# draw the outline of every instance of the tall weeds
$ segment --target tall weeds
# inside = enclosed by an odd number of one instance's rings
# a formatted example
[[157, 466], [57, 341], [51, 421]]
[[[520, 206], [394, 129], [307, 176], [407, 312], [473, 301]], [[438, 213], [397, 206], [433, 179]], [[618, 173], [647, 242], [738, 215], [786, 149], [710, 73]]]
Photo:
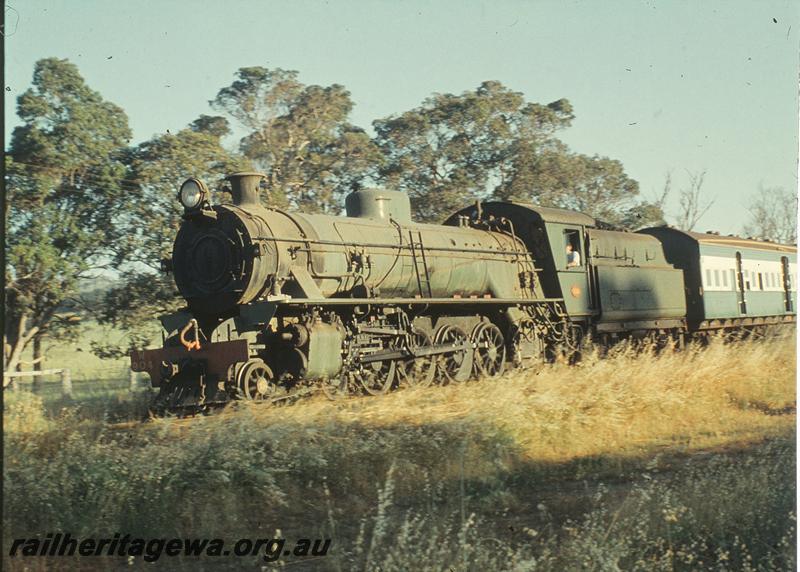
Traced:
[[[400, 391], [386, 396], [332, 402], [316, 398], [285, 408], [238, 407], [215, 416], [185, 420], [163, 419], [121, 428], [107, 421], [125, 418], [122, 401], [108, 406], [46, 408], [35, 396], [8, 398], [4, 420], [4, 540], [62, 530], [78, 535], [125, 533], [144, 536], [270, 537], [278, 527], [286, 537], [330, 536], [335, 540], [330, 555], [307, 569], [440, 570], [540, 570], [589, 569], [780, 569], [791, 564], [794, 539], [794, 453], [791, 439], [795, 422], [794, 344], [789, 337], [727, 345], [716, 343], [676, 353], [627, 346], [602, 359], [589, 352], [578, 366], [557, 365], [461, 385]], [[245, 562], [176, 562], [171, 567], [235, 567]]]

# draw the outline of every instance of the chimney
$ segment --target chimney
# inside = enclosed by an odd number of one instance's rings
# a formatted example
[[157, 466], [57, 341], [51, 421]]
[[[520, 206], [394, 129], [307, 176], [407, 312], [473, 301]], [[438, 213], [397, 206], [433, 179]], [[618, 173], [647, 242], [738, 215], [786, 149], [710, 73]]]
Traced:
[[259, 205], [259, 187], [261, 180], [266, 178], [266, 174], [255, 172], [237, 172], [226, 177], [225, 180], [230, 181], [233, 203], [238, 206]]

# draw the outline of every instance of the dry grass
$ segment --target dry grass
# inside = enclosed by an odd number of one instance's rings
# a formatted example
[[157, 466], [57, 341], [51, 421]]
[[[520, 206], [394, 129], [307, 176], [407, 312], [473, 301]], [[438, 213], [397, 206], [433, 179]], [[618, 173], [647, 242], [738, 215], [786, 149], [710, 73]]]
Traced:
[[[280, 409], [252, 408], [251, 415], [260, 423], [271, 425], [288, 423], [316, 427], [333, 424], [379, 427], [457, 424], [470, 431], [481, 426], [491, 431], [500, 430], [512, 438], [526, 459], [560, 461], [585, 456], [606, 455], [638, 455], [661, 445], [690, 450], [780, 433], [794, 426], [796, 397], [795, 348], [793, 335], [757, 342], [743, 342], [727, 345], [716, 340], [706, 347], [697, 346], [683, 352], [654, 352], [652, 348], [625, 347], [602, 359], [595, 352], [588, 355], [579, 366], [558, 365], [545, 367], [537, 372], [511, 373], [501, 378], [445, 387], [406, 390], [377, 398], [357, 398], [335, 403], [321, 398]], [[236, 411], [206, 421], [211, 429], [238, 417]]]
[[[336, 549], [325, 562], [292, 562], [292, 569], [362, 570], [547, 570], [596, 569], [678, 570], [713, 569], [781, 570], [794, 566], [794, 495], [795, 353], [793, 336], [725, 345], [720, 343], [676, 353], [623, 348], [603, 360], [588, 354], [579, 366], [559, 365], [461, 385], [401, 391], [377, 398], [357, 398], [334, 402], [316, 398], [283, 409], [244, 405], [213, 416], [186, 420], [162, 419], [118, 429], [105, 420], [125, 418], [114, 407], [104, 413], [95, 406], [48, 412], [36, 397], [17, 396], [7, 401], [5, 414], [4, 539], [64, 529], [75, 535], [117, 530], [141, 536], [266, 537], [280, 527], [285, 537], [331, 536]], [[235, 569], [245, 561], [161, 561], [174, 569]], [[72, 562], [49, 563], [67, 570]]]

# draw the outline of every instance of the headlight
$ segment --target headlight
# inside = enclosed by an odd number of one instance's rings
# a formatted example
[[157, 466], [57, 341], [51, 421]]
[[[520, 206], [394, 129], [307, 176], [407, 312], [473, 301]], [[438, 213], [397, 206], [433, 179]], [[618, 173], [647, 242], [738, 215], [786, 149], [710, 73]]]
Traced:
[[205, 186], [201, 181], [191, 178], [184, 182], [180, 188], [179, 199], [185, 209], [194, 209], [198, 207], [206, 197], [207, 194]]

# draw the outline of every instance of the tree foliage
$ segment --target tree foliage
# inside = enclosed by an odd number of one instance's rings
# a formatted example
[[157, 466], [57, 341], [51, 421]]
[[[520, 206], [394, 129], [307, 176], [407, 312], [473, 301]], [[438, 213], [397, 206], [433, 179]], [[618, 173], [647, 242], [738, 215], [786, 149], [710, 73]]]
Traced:
[[70, 327], [73, 322], [58, 312], [65, 300], [75, 295], [78, 281], [103, 264], [103, 256], [107, 254], [113, 229], [111, 222], [115, 218], [123, 190], [118, 182], [124, 177], [123, 153], [131, 134], [125, 112], [88, 87], [75, 66], [66, 60], [51, 58], [37, 61], [33, 76], [33, 86], [17, 98], [17, 113], [23, 124], [14, 129], [6, 159], [6, 320], [4, 355], [6, 368], [15, 369], [23, 351], [31, 341], [39, 341], [60, 327]]
[[[173, 278], [160, 272], [159, 261], [169, 255], [183, 213], [176, 199], [179, 183], [191, 175], [209, 182], [218, 202], [228, 200], [219, 182], [226, 173], [257, 168], [268, 174], [269, 204], [312, 212], [339, 213], [344, 194], [370, 180], [408, 193], [419, 220], [438, 221], [475, 199], [512, 199], [582, 211], [627, 229], [663, 221], [662, 203], [640, 201], [637, 183], [628, 176], [619, 160], [573, 153], [557, 136], [575, 118], [571, 104], [565, 98], [545, 105], [526, 101], [523, 95], [492, 80], [460, 95], [434, 94], [415, 109], [374, 122], [375, 139], [348, 121], [353, 105], [349, 92], [340, 85], [303, 85], [295, 71], [250, 67], [239, 69], [232, 84], [219, 91], [210, 106], [236, 121], [239, 153], [228, 151], [222, 141], [234, 132], [225, 116], [202, 115], [178, 133], [161, 135], [129, 148], [130, 131], [124, 111], [87, 86], [74, 64], [50, 57], [36, 63], [32, 87], [16, 100], [21, 125], [14, 130], [7, 154], [6, 328], [5, 367], [14, 367], [30, 342], [38, 348], [45, 336], [70, 330], [75, 324], [64, 312], [68, 301], [76, 295], [78, 282], [100, 267], [114, 267], [123, 279], [105, 295], [100, 318], [135, 333], [131, 343], [142, 344], [142, 326], [151, 322], [154, 314], [171, 311], [183, 303], [174, 296]], [[97, 347], [102, 355], [118, 354], [119, 348]]]
[[181, 182], [190, 176], [197, 177], [209, 184], [217, 195], [216, 202], [221, 202], [223, 190], [222, 179], [226, 174], [251, 168], [249, 161], [238, 155], [229, 152], [222, 146], [221, 138], [230, 132], [225, 118], [203, 115], [178, 133], [159, 135], [129, 150], [126, 157], [128, 169], [124, 182], [128, 195], [124, 208], [117, 217], [114, 244], [114, 266], [123, 272], [124, 281], [108, 293], [102, 316], [103, 321], [129, 329], [136, 329], [152, 320], [153, 315], [173, 311], [182, 303], [176, 296], [172, 276], [160, 272], [160, 261], [170, 255], [175, 237], [180, 226], [183, 210], [177, 199], [178, 189]]
[[441, 220], [468, 201], [492, 196], [498, 188], [506, 188], [513, 178], [514, 158], [526, 142], [535, 147], [546, 148], [552, 141], [552, 134], [558, 129], [568, 125], [572, 118], [572, 108], [565, 99], [544, 106], [525, 102], [522, 94], [508, 90], [498, 82], [484, 82], [477, 90], [460, 95], [436, 94], [424, 101], [422, 106], [398, 115], [375, 121], [376, 141], [387, 159], [377, 172], [378, 179], [388, 186], [408, 193], [417, 216], [426, 221]]
[[363, 130], [350, 124], [347, 120], [353, 106], [349, 92], [337, 84], [326, 87], [314, 85], [306, 86], [299, 82], [297, 72], [259, 67], [246, 67], [238, 70], [235, 81], [220, 91], [211, 103], [214, 108], [228, 114], [239, 122], [247, 132], [240, 142], [241, 152], [268, 174], [270, 205], [291, 206], [305, 211], [339, 213], [342, 197], [361, 181], [380, 159], [380, 153]]
[[576, 154], [555, 136], [574, 119], [572, 105], [564, 98], [545, 105], [525, 101], [522, 94], [508, 89], [499, 82], [490, 81], [460, 95], [437, 94], [425, 100], [421, 106], [410, 111], [374, 122], [377, 143], [385, 156], [385, 161], [377, 171], [376, 178], [388, 186], [408, 193], [417, 216], [425, 221], [438, 221], [475, 199], [515, 199], [547, 206], [578, 209], [613, 224], [635, 226], [663, 219], [657, 205], [637, 202], [638, 184], [626, 175], [620, 162], [603, 157]]
[[750, 214], [749, 220], [744, 229], [745, 235], [785, 244], [797, 244], [797, 196], [782, 187], [766, 187], [761, 186], [751, 201], [748, 209]]
[[629, 229], [635, 229], [650, 225], [663, 224], [664, 220], [663, 210], [659, 203], [639, 200], [639, 184], [627, 175], [619, 161], [597, 155], [589, 156], [572, 152], [563, 144], [557, 142], [549, 149], [539, 152], [535, 149], [525, 149], [514, 157], [512, 174], [507, 184], [496, 190], [495, 197], [528, 201], [544, 206], [568, 209], [583, 212], [613, 226]]

